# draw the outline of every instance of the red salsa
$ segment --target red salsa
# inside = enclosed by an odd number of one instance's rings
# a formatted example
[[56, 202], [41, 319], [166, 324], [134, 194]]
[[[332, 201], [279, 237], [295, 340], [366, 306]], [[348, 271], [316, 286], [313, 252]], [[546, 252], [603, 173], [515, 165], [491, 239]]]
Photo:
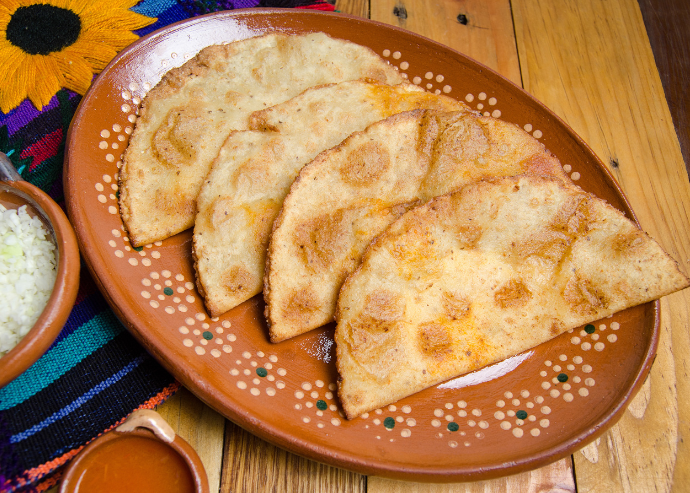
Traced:
[[124, 436], [106, 443], [92, 451], [85, 460], [81, 474], [75, 480], [74, 493], [101, 493], [106, 491], [110, 493], [132, 493], [136, 492], [159, 493], [192, 493], [196, 491], [192, 473], [185, 459], [171, 447], [157, 440], [134, 436]]

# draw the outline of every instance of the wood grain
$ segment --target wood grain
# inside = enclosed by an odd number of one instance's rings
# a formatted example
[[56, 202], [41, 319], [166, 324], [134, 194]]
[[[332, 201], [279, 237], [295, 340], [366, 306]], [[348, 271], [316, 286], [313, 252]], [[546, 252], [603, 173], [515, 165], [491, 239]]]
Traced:
[[570, 459], [559, 461], [551, 465], [533, 471], [494, 480], [468, 483], [442, 484], [431, 484], [404, 482], [372, 477], [368, 478], [368, 492], [385, 493], [540, 493], [544, 492], [555, 493], [575, 493], [576, 489], [573, 479], [572, 463]]
[[220, 491], [224, 493], [236, 492], [251, 493], [265, 492], [280, 493], [327, 493], [331, 492], [364, 493], [366, 489], [366, 480], [364, 476], [325, 465], [303, 458], [274, 446], [247, 432], [238, 426], [228, 422], [226, 429], [223, 468], [224, 473]]
[[365, 18], [369, 18], [369, 0], [336, 0], [335, 5], [335, 9], [339, 12]]
[[690, 71], [690, 34], [687, 28], [690, 24], [690, 6], [686, 0], [639, 0], [640, 8], [664, 90], [687, 169], [690, 173], [690, 86], [687, 82], [687, 75]]
[[[625, 191], [643, 228], [661, 243], [680, 263], [686, 273], [690, 268], [690, 184], [637, 3], [633, 0], [613, 0], [606, 2], [590, 0], [565, 0], [557, 4], [544, 0], [513, 0], [513, 10], [516, 36], [525, 88], [567, 121], [607, 164]], [[658, 355], [648, 382], [619, 423], [598, 442], [574, 455], [578, 492], [659, 491], [683, 490], [690, 481], [690, 452], [687, 447], [690, 391], [688, 373], [690, 292], [686, 291], [662, 299], [662, 329]]]
[[214, 492], [218, 491], [221, 479], [221, 469], [223, 453], [223, 437], [226, 419], [206, 405], [185, 388], [181, 388], [178, 392], [164, 403], [156, 408], [157, 412], [169, 423], [176, 433], [191, 445], [200, 457], [208, 476], [210, 491]]
[[521, 82], [509, 0], [441, 0], [430, 2], [423, 0], [372, 0], [370, 9], [371, 19], [404, 28], [432, 39], [461, 52], [477, 60], [495, 70], [517, 84]]

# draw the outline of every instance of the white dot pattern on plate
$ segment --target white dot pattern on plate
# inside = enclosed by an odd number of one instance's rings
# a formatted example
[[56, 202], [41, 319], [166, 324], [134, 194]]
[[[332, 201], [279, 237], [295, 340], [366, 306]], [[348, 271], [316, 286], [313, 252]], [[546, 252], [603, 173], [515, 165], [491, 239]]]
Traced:
[[[550, 424], [550, 420], [544, 417], [552, 413], [552, 406], [544, 404], [545, 400], [543, 395], [532, 395], [528, 389], [522, 389], [517, 391], [505, 390], [501, 399], [495, 401], [495, 409], [491, 410], [490, 416], [498, 425], [499, 429], [510, 432], [510, 436], [521, 439], [525, 437], [538, 437], [542, 435], [540, 429], [547, 428]], [[538, 373], [543, 379], [541, 387], [546, 391], [546, 399], [557, 400], [567, 404], [575, 402], [577, 398], [587, 398], [590, 394], [590, 389], [594, 387], [596, 383], [595, 378], [583, 375], [590, 374], [594, 371], [592, 366], [584, 363], [584, 358], [580, 355], [569, 356], [562, 352], [556, 357], [559, 364], [554, 364], [553, 359], [545, 360], [544, 364], [552, 373], [542, 370]], [[467, 426], [471, 427], [488, 425], [490, 420], [478, 423], [473, 420], [468, 420]], [[592, 337], [593, 333], [592, 326], [586, 326], [587, 330], [582, 331], [586, 337]], [[602, 324], [598, 329], [605, 330], [606, 326]], [[582, 373], [583, 377], [579, 376], [578, 371]], [[592, 339], [597, 340], [598, 336]]]
[[[617, 341], [617, 334], [609, 332], [598, 337], [575, 335], [568, 339], [579, 354], [573, 357], [560, 353], [555, 353], [537, 377], [542, 384], [549, 384], [548, 388], [517, 388], [504, 391], [502, 398], [489, 403], [465, 402], [440, 402], [432, 420], [421, 419], [409, 405], [391, 405], [378, 410], [372, 429], [379, 428], [377, 439], [387, 438], [384, 429], [400, 438], [411, 438], [416, 426], [434, 426], [439, 437], [444, 437], [449, 448], [468, 447], [484, 437], [482, 430], [507, 430], [514, 439], [534, 439], [544, 435], [541, 431], [557, 418], [555, 399], [562, 405], [585, 398], [596, 389], [596, 372], [592, 362], [586, 365], [583, 356], [604, 352]], [[107, 242], [115, 255], [137, 268], [146, 268], [140, 289], [143, 302], [154, 301], [159, 310], [174, 315], [187, 309], [184, 320], [192, 320], [184, 325], [178, 323], [173, 330], [179, 335], [182, 346], [192, 349], [197, 357], [214, 358], [229, 357], [240, 362], [228, 374], [234, 381], [235, 387], [247, 393], [247, 397], [274, 396], [282, 389], [297, 398], [296, 389], [283, 381], [288, 371], [279, 367], [277, 356], [252, 353], [247, 358], [235, 334], [230, 334], [231, 322], [197, 318], [199, 298], [193, 283], [174, 271], [167, 278], [154, 262], [161, 258], [160, 251], [148, 244], [144, 250], [136, 250], [128, 245], [129, 240], [121, 231], [114, 229]], [[302, 402], [294, 404], [295, 410], [301, 414], [303, 423], [322, 429], [331, 426], [342, 426], [344, 420], [338, 405], [335, 383], [317, 380], [298, 383]], [[452, 80], [444, 85], [446, 76], [412, 67], [400, 51], [385, 50], [382, 54], [404, 71], [410, 70], [409, 79], [436, 94], [453, 92]], [[98, 131], [104, 158], [121, 166], [121, 154], [133, 127], [123, 122]], [[117, 205], [117, 176], [105, 175], [94, 185], [95, 199], [106, 206], [111, 214], [120, 214]], [[489, 91], [467, 94], [463, 99], [494, 118], [501, 118], [500, 100]], [[131, 83], [128, 91], [123, 91], [125, 118], [134, 124], [141, 99], [138, 84]], [[537, 139], [544, 137], [541, 131], [526, 123], [523, 128]], [[576, 182], [581, 177], [567, 163], [562, 169]], [[366, 414], [358, 418], [362, 425], [372, 422]], [[563, 382], [558, 379], [560, 373], [568, 373], [568, 382]], [[160, 278], [155, 279], [147, 273], [157, 270]], [[611, 331], [618, 330], [618, 323], [609, 325]], [[163, 292], [166, 288], [173, 289], [174, 296]], [[258, 370], [267, 371], [265, 376], [257, 375]], [[608, 330], [603, 323], [599, 331]]]

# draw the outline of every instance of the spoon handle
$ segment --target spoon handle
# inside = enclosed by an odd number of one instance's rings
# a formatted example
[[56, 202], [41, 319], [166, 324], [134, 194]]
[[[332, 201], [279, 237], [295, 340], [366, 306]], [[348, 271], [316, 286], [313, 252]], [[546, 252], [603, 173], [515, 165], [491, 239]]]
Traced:
[[0, 181], [22, 181], [20, 174], [16, 170], [13, 164], [9, 158], [5, 154], [0, 152]]

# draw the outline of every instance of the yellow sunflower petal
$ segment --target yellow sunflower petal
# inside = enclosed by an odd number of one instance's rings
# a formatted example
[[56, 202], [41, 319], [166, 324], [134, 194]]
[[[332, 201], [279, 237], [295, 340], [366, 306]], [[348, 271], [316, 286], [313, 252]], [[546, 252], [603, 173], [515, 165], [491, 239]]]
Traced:
[[19, 2], [18, 2], [14, 0], [4, 0], [0, 1], [0, 9], [10, 14], [14, 13], [19, 6], [20, 6]]
[[95, 73], [100, 72], [112, 59], [117, 53], [117, 49], [106, 43], [91, 42], [85, 41], [81, 41], [63, 50], [78, 56], [86, 61], [92, 68]]
[[[102, 31], [98, 37], [94, 36], [94, 38], [91, 42], [96, 44], [107, 45], [113, 48], [118, 52], [140, 38], [138, 36], [129, 31]], [[88, 38], [86, 35], [84, 41], [87, 42]]]
[[[10, 20], [11, 20], [11, 13], [0, 9], [0, 30], [4, 33], [6, 30]], [[2, 36], [3, 39], [6, 39], [6, 36]]]
[[64, 87], [73, 91], [79, 94], [84, 95], [90, 86], [93, 75], [92, 67], [79, 55], [64, 50], [61, 52], [53, 55], [59, 69], [65, 78]]
[[133, 7], [138, 4], [142, 0], [112, 0], [108, 2], [110, 7], [127, 10]]
[[[104, 6], [113, 10], [128, 10], [138, 4], [142, 0], [110, 0], [106, 4], [102, 4], [98, 7], [102, 10]], [[90, 3], [92, 7], [97, 7], [100, 2], [92, 2], [94, 1], [88, 3]], [[80, 0], [78, 1], [84, 1]]]
[[118, 50], [118, 51], [127, 46], [138, 39], [140, 38], [130, 31], [123, 31], [109, 28], [107, 29], [103, 29], [98, 32], [85, 32], [81, 38], [79, 39], [85, 42], [94, 44], [106, 44]]
[[55, 60], [48, 56], [37, 55], [33, 57], [34, 65], [36, 71], [34, 84], [27, 87], [28, 96], [39, 111], [44, 106], [48, 104], [57, 91], [64, 85], [64, 77], [61, 73]]
[[117, 28], [123, 30], [134, 30], [142, 28], [154, 23], [157, 19], [126, 10], [108, 8], [94, 9], [93, 7], [83, 11], [80, 17], [82, 21], [82, 26], [85, 31], [93, 29]]
[[15, 61], [14, 58], [18, 57], [25, 53], [20, 49], [7, 41], [0, 38], [0, 69], [4, 73], [7, 69], [9, 65]]
[[122, 8], [129, 9], [140, 3], [141, 0], [117, 0], [112, 3], [120, 5]]
[[68, 0], [68, 9], [77, 14], [81, 16], [84, 10], [93, 5], [94, 3], [102, 7], [99, 3], [92, 0]]
[[[5, 78], [7, 79], [11, 78], [9, 76], [21, 67], [25, 63], [30, 60], [30, 56], [25, 53], [20, 49], [8, 43], [0, 48], [0, 73], [3, 73]], [[6, 79], [4, 82], [9, 82]]]
[[56, 7], [64, 9], [68, 9], [69, 0], [54, 0], [42, 1], [40, 2], [35, 0], [28, 3], [35, 4], [47, 4]]
[[[39, 3], [35, 0], [15, 0], [12, 2], [18, 4], [18, 6], [30, 6]], [[45, 3], [50, 4], [50, 0], [43, 2], [39, 2], [41, 3]]]
[[86, 30], [83, 30], [76, 44], [82, 42], [105, 44], [113, 46], [123, 44], [120, 40], [121, 38], [126, 37], [134, 39], [138, 39], [137, 35], [128, 30], [121, 30], [115, 27], [109, 26], [104, 26], [104, 27]]
[[4, 73], [10, 63], [10, 58], [18, 56], [24, 53], [21, 49], [13, 45], [8, 41], [0, 37], [0, 73]]
[[[35, 83], [36, 68], [29, 55], [25, 55], [24, 59], [12, 68], [6, 75], [6, 79], [0, 89], [0, 106], [3, 112], [6, 113], [18, 106], [23, 100], [27, 98], [27, 88]], [[41, 105], [38, 109], [42, 109]]]
[[[22, 101], [27, 97], [27, 79], [32, 76], [25, 73], [31, 70], [31, 66], [27, 68], [26, 65], [31, 65], [31, 56], [26, 54], [21, 50], [13, 46], [9, 44], [0, 50], [0, 73], [4, 74], [5, 79], [0, 86], [0, 108], [4, 114], [16, 107]], [[33, 83], [33, 77], [30, 82]]]
[[15, 108], [25, 99], [25, 95], [18, 91], [14, 90], [14, 88], [7, 88], [0, 88], [0, 111], [5, 114], [9, 113], [9, 112]]

